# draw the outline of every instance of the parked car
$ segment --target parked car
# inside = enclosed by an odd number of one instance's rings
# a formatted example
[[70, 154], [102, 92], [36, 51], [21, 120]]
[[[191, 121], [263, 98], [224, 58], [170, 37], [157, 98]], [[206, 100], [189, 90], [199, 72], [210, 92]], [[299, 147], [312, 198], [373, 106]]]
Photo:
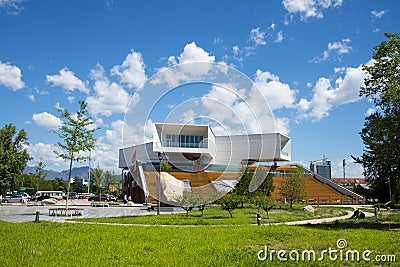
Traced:
[[88, 198], [88, 201], [103, 201], [108, 202], [106, 201], [111, 201], [111, 197], [108, 195], [102, 194], [101, 196], [99, 195], [95, 195]]
[[23, 203], [29, 201], [29, 198], [22, 194], [15, 194], [17, 195], [12, 195], [9, 197], [4, 198], [3, 201], [5, 203]]
[[[78, 194], [75, 192], [70, 192], [68, 195], [68, 199], [78, 199]], [[66, 199], [66, 196], [63, 196], [63, 199]]]

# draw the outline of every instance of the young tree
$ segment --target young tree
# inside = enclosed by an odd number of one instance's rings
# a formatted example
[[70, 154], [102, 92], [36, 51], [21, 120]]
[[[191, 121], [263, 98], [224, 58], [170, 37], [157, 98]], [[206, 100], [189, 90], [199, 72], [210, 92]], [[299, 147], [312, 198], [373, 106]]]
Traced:
[[228, 211], [228, 214], [229, 212], [231, 219], [233, 216], [233, 210], [237, 209], [240, 203], [240, 202], [237, 197], [233, 194], [227, 194], [219, 200], [220, 204], [220, 207], [224, 210]]
[[[259, 166], [256, 171], [257, 172], [252, 171], [247, 167], [243, 174], [241, 178], [235, 186], [233, 192], [237, 197], [243, 209], [244, 202], [248, 200], [251, 201], [257, 197], [261, 197], [264, 198], [268, 197], [274, 188], [273, 183], [273, 178], [272, 174], [269, 174], [267, 168]], [[251, 181], [255, 175], [262, 177], [263, 181], [260, 185], [255, 191], [251, 192], [249, 191]]]
[[298, 200], [303, 198], [306, 197], [305, 184], [305, 182], [303, 178], [304, 170], [302, 166], [297, 166], [297, 168], [291, 171], [284, 176], [281, 183], [279, 188], [282, 195], [290, 205], [290, 209], [292, 209], [292, 204]]
[[92, 171], [92, 177], [94, 178], [90, 180], [92, 180], [94, 184], [94, 188], [99, 195], [101, 192], [101, 186], [103, 182], [104, 176], [104, 171], [100, 168], [99, 163], [96, 168]]
[[20, 177], [27, 164], [27, 162], [31, 159], [29, 155], [25, 146], [29, 145], [28, 141], [27, 133], [23, 129], [17, 132], [17, 128], [12, 124], [7, 124], [2, 128], [0, 130], [0, 194], [3, 194], [7, 191], [11, 191], [17, 189], [20, 182]]
[[47, 174], [44, 170], [44, 169], [46, 166], [46, 165], [41, 159], [37, 164], [35, 168], [34, 183], [35, 188], [36, 192], [40, 190], [39, 189], [40, 185], [43, 185]]
[[80, 107], [76, 114], [72, 114], [66, 109], [57, 108], [63, 125], [57, 130], [51, 131], [54, 133], [62, 140], [56, 143], [63, 152], [54, 151], [57, 155], [59, 157], [69, 162], [69, 170], [67, 194], [66, 208], [68, 208], [68, 195], [70, 191], [72, 168], [73, 161], [81, 162], [86, 160], [90, 157], [84, 153], [93, 149], [96, 140], [92, 134], [98, 129], [93, 127], [94, 123], [87, 109], [87, 103], [84, 101], [78, 101]]
[[400, 166], [400, 85], [399, 81], [400, 73], [400, 38], [399, 34], [384, 33], [388, 40], [387, 40], [374, 47], [373, 59], [373, 63], [369, 65], [364, 65], [363, 69], [367, 74], [364, 82], [365, 86], [361, 87], [360, 92], [360, 96], [365, 96], [372, 99], [376, 106], [376, 111], [370, 115], [366, 117], [363, 129], [360, 134], [365, 147], [362, 157], [356, 158], [356, 162], [363, 164], [364, 170], [364, 174], [369, 182], [371, 187], [379, 199], [383, 201], [395, 199], [399, 182]]

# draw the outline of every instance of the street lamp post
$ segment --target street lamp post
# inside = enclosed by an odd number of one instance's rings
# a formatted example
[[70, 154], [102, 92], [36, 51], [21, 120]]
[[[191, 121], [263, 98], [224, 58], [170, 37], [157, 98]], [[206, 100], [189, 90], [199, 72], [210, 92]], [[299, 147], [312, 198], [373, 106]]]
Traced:
[[157, 215], [161, 214], [160, 213], [160, 205], [161, 185], [161, 162], [163, 158], [163, 153], [159, 152], [158, 151], [159, 167], [159, 174], [157, 178], [156, 186], [157, 202]]

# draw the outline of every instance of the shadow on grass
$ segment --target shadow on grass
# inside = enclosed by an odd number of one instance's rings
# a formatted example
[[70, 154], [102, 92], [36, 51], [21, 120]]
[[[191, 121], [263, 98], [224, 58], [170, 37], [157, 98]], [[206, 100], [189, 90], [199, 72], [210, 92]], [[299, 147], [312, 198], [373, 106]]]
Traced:
[[351, 220], [346, 221], [340, 220], [342, 221], [335, 221], [331, 223], [326, 223], [311, 225], [312, 224], [302, 225], [305, 227], [317, 229], [324, 229], [328, 230], [333, 229], [363, 229], [386, 230], [391, 230], [400, 231], [400, 223], [396, 222], [385, 222], [373, 221]]

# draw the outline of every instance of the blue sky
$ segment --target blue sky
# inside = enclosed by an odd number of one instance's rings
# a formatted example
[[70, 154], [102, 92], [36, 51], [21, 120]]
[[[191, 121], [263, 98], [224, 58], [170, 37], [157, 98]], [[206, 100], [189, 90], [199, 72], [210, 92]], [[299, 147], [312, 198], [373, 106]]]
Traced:
[[[42, 158], [51, 169], [66, 169], [67, 164], [53, 155], [57, 138], [48, 132], [59, 124], [55, 106], [65, 107], [72, 111], [77, 109], [77, 100], [86, 100], [96, 124], [101, 128], [97, 133], [98, 142], [93, 153], [93, 162], [105, 168], [118, 170], [118, 148], [122, 147], [121, 138], [125, 111], [130, 97], [137, 92], [143, 97], [147, 94], [141, 86], [160, 70], [181, 63], [200, 61], [223, 64], [235, 68], [254, 81], [266, 97], [274, 115], [277, 129], [292, 138], [292, 160], [306, 165], [325, 156], [333, 163], [333, 177], [342, 177], [341, 161], [347, 159], [346, 177], [362, 177], [362, 169], [351, 161], [350, 155], [361, 155], [363, 147], [359, 134], [367, 113], [373, 111], [373, 104], [357, 95], [364, 77], [361, 66], [370, 62], [374, 46], [385, 40], [384, 32], [397, 33], [399, 28], [400, 3], [396, 0], [379, 1], [369, 0], [202, 1], [44, 1], [0, 0], [0, 63], [1, 125], [11, 122], [28, 132], [30, 144], [29, 150], [34, 159], [31, 164]], [[200, 95], [196, 86], [186, 88], [180, 99], [178, 93], [170, 94], [164, 102], [166, 115], [187, 96]], [[213, 94], [226, 100], [227, 96], [202, 87], [204, 94]]]

